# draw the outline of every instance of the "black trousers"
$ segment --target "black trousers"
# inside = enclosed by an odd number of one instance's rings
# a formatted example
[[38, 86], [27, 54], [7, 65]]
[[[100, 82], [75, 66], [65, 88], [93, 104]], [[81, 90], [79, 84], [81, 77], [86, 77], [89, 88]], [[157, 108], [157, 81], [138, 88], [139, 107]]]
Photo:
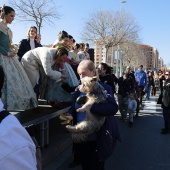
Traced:
[[104, 165], [105, 161], [100, 161], [98, 158], [98, 154], [96, 149], [97, 145], [96, 141], [89, 141], [87, 142], [81, 143], [81, 160], [80, 160], [81, 162], [82, 170], [104, 170]]
[[142, 104], [142, 100], [143, 94], [144, 86], [139, 86], [140, 99], [139, 103], [140, 101], [140, 104]]
[[136, 113], [139, 113], [139, 107], [140, 103], [138, 97], [136, 100], [137, 104]]
[[76, 163], [80, 163], [81, 153], [81, 144], [77, 143], [74, 143], [73, 141], [73, 146], [74, 160], [72, 160]]
[[165, 130], [166, 128], [169, 132], [170, 128], [170, 109], [167, 109], [163, 108], [163, 114], [164, 122]]

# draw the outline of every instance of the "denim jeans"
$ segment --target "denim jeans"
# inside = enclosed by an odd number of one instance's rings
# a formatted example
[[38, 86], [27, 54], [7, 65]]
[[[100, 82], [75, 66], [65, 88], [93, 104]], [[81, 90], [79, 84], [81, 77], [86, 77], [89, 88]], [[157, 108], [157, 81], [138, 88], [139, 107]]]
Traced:
[[150, 99], [151, 86], [147, 86], [146, 91], [146, 98], [149, 99]]
[[129, 122], [133, 122], [134, 112], [133, 110], [129, 110]]
[[170, 109], [167, 109], [163, 108], [163, 115], [164, 121], [165, 129], [170, 130]]

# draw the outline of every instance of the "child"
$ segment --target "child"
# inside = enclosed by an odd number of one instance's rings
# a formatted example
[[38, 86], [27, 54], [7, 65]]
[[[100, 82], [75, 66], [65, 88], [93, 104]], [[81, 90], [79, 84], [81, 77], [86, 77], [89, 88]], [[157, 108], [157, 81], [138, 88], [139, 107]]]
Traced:
[[133, 121], [134, 111], [136, 111], [137, 105], [137, 103], [135, 99], [136, 98], [135, 93], [130, 93], [128, 101], [128, 105], [129, 119], [129, 126], [132, 127], [133, 125]]
[[[79, 82], [75, 73], [70, 64], [75, 62], [73, 60], [69, 55], [67, 58], [65, 58], [63, 63], [62, 64], [61, 62], [59, 67], [62, 71], [64, 69], [68, 77], [67, 80], [67, 82], [69, 86], [74, 88], [75, 87], [79, 85]], [[69, 51], [68, 47], [69, 37], [68, 33], [64, 31], [61, 31], [58, 36], [58, 40], [59, 40], [57, 44], [56, 43], [55, 48], [57, 48], [57, 49], [61, 47], [63, 47]]]

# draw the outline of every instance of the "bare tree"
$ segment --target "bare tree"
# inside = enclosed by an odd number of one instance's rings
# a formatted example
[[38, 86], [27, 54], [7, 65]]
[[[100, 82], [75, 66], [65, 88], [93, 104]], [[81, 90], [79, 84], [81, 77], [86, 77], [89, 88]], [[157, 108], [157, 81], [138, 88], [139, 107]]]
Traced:
[[60, 17], [60, 16], [55, 7], [53, 0], [10, 0], [10, 3], [16, 11], [17, 15], [17, 19], [21, 21], [35, 22], [36, 25], [38, 29], [39, 34], [43, 23], [44, 22], [48, 23], [50, 25], [54, 25], [54, 23], [52, 19], [59, 19]]
[[95, 42], [98, 45], [103, 45], [106, 47], [106, 51], [108, 51], [110, 47], [117, 46], [129, 41], [134, 41], [139, 38], [138, 37], [139, 26], [136, 24], [135, 20], [130, 14], [125, 11], [118, 12], [108, 11], [103, 11], [101, 10], [94, 13], [90, 14], [90, 18], [85, 21], [85, 23], [84, 28], [82, 33], [82, 37], [85, 41], [92, 42], [94, 43], [94, 40], [96, 40]]
[[138, 43], [131, 42], [128, 42], [124, 43], [121, 47], [123, 55], [123, 60], [126, 61], [127, 65], [131, 65], [130, 66], [135, 68], [139, 66], [140, 65], [144, 65], [142, 66], [146, 67], [146, 64], [147, 60], [146, 55], [145, 55], [143, 50], [142, 49], [140, 44]]

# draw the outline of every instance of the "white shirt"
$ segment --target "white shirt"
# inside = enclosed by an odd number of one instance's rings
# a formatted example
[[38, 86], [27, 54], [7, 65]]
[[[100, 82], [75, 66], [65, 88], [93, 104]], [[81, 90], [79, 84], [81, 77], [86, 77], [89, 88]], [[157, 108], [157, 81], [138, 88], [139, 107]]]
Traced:
[[[0, 170], [37, 170], [36, 166], [37, 162], [36, 161], [36, 157], [35, 152], [36, 154], [36, 149], [34, 144], [31, 138], [25, 129], [20, 123], [16, 117], [12, 115], [9, 115], [5, 118], [4, 118], [0, 124]], [[4, 106], [0, 98], [0, 108], [1, 112], [3, 110], [2, 106]]]
[[33, 38], [30, 38], [30, 43], [31, 49], [35, 49], [35, 43]]

